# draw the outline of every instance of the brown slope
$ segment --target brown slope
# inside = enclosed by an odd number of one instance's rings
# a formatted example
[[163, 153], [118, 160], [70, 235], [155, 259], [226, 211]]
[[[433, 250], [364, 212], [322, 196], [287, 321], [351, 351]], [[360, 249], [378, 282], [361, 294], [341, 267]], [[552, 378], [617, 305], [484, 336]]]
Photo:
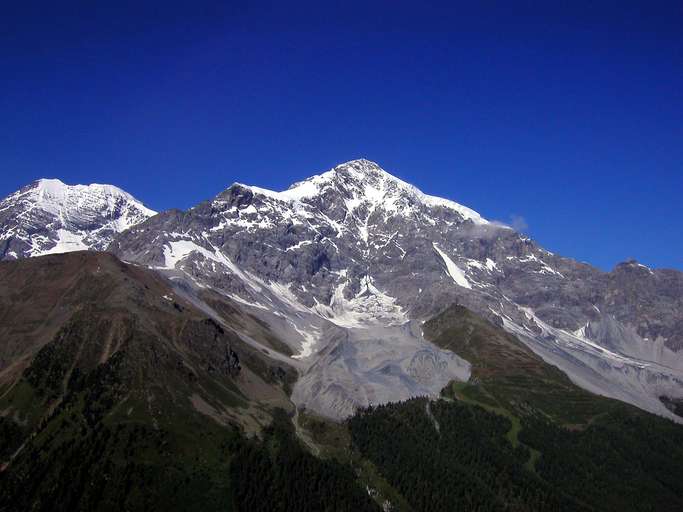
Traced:
[[[203, 414], [224, 425], [233, 424], [254, 432], [270, 421], [269, 408], [276, 407], [291, 408], [286, 392], [294, 377], [294, 370], [281, 363], [274, 363], [243, 342], [235, 335], [176, 294], [167, 280], [153, 271], [124, 263], [108, 253], [77, 252], [17, 261], [0, 263], [0, 416], [13, 419], [27, 435], [45, 421], [69, 394], [105, 367], [116, 374], [107, 409], [110, 413], [128, 401], [128, 408], [138, 409], [144, 421], [157, 425], [189, 410]], [[239, 310], [233, 309], [233, 318], [239, 316]]]

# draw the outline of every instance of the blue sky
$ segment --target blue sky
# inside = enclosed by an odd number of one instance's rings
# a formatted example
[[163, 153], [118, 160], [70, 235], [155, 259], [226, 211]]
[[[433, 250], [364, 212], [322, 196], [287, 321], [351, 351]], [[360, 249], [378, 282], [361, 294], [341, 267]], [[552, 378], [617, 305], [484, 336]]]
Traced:
[[0, 192], [2, 196], [39, 177], [57, 177], [68, 183], [106, 182], [123, 187], [155, 209], [187, 208], [238, 181], [276, 189], [353, 158], [366, 157], [429, 193], [457, 200], [493, 220], [523, 219], [528, 234], [550, 250], [609, 269], [630, 256], [654, 267], [683, 267], [683, 5], [679, 2], [568, 2], [565, 8], [558, 2], [323, 2], [309, 3], [169, 2], [66, 2], [14, 2], [4, 6], [0, 22]]

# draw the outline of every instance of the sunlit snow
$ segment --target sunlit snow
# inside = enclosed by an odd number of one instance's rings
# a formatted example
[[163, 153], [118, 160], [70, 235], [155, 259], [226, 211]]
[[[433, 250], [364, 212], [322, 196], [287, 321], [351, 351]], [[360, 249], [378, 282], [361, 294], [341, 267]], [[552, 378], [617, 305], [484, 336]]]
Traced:
[[471, 290], [472, 287], [470, 283], [464, 273], [451, 259], [447, 254], [440, 249], [436, 243], [433, 243], [433, 247], [443, 260], [446, 266], [447, 273], [453, 280], [458, 285]]

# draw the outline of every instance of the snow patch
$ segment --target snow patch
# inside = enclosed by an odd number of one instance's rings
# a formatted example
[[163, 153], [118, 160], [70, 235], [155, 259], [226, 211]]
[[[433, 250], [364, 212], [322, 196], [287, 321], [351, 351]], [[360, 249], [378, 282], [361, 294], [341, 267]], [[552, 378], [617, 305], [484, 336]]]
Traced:
[[88, 250], [89, 248], [83, 241], [86, 235], [79, 233], [75, 233], [62, 229], [58, 229], [57, 234], [58, 238], [54, 247], [46, 250], [38, 250], [30, 254], [33, 256], [37, 256], [70, 252], [82, 250]]
[[[542, 260], [538, 258], [533, 254], [530, 254], [524, 258], [520, 258], [518, 261], [522, 263], [534, 262], [539, 264], [541, 266], [540, 270], [536, 271], [537, 273], [548, 274], [553, 274], [562, 278], [566, 277], [563, 274], [549, 266], [549, 265]], [[510, 259], [510, 257], [507, 258]]]
[[311, 326], [308, 330], [302, 329], [298, 326], [293, 321], [289, 320], [289, 322], [297, 333], [301, 335], [304, 340], [302, 344], [301, 350], [298, 354], [290, 356], [294, 359], [303, 359], [308, 357], [313, 354], [313, 349], [318, 342], [320, 337], [320, 330]]
[[352, 299], [346, 299], [344, 292], [350, 281], [346, 280], [340, 283], [336, 288], [329, 305], [317, 304], [313, 309], [317, 314], [342, 327], [360, 327], [379, 324], [391, 326], [403, 325], [408, 320], [407, 315], [397, 303], [397, 299], [383, 292], [376, 287], [372, 276], [364, 276], [361, 281], [361, 289]]
[[440, 256], [444, 262], [446, 266], [446, 270], [447, 274], [451, 277], [456, 284], [467, 289], [471, 289], [472, 287], [470, 283], [464, 273], [451, 259], [447, 254], [440, 249], [436, 243], [432, 243], [433, 247]]

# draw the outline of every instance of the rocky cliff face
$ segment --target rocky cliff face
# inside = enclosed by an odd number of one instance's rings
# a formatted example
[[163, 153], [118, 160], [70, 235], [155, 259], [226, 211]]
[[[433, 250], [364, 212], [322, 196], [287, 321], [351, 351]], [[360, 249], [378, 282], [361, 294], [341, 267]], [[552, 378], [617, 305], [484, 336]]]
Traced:
[[115, 235], [155, 214], [130, 195], [114, 186], [97, 184], [69, 186], [56, 179], [41, 179], [8, 196], [0, 202], [0, 260], [6, 260], [81, 250], [104, 250]]
[[683, 396], [683, 358], [681, 354], [683, 281], [679, 271], [652, 270], [630, 261], [608, 273], [548, 252], [525, 236], [452, 201], [427, 195], [366, 160], [355, 160], [298, 183], [280, 193], [238, 183], [186, 212], [169, 210], [117, 236], [109, 249], [125, 260], [156, 268], [197, 289], [215, 289], [274, 328], [288, 345], [304, 370], [292, 396], [298, 403], [333, 417], [345, 417], [360, 405], [436, 393], [446, 380], [468, 378], [468, 362], [423, 340], [420, 324], [452, 303], [460, 303], [519, 336], [536, 353], [565, 371], [573, 380], [589, 390], [628, 401], [653, 412], [671, 415], [658, 398], [663, 395], [673, 398]]

